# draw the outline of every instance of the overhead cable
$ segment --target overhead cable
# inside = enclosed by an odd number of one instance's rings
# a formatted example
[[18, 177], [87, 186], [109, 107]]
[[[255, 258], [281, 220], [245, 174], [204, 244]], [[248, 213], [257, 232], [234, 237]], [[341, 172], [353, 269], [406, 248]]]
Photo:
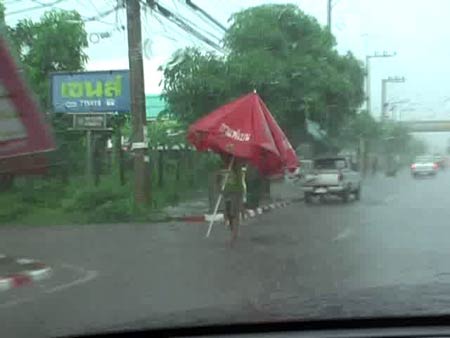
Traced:
[[66, 0], [55, 0], [54, 2], [46, 4], [47, 3], [44, 3], [36, 2], [40, 4], [41, 5], [37, 6], [31, 7], [18, 10], [10, 12], [7, 12], [6, 15], [7, 16], [24, 13], [31, 11], [37, 10], [52, 6], [60, 3]]
[[186, 4], [190, 7], [199, 12], [207, 18], [212, 22], [218, 27], [222, 29], [225, 32], [227, 30], [225, 26], [224, 26], [214, 18], [208, 13], [200, 7], [193, 3], [192, 0], [186, 0]]
[[153, 0], [147, 0], [147, 4], [157, 13], [161, 15], [165, 18], [178, 26], [198, 39], [217, 50], [224, 53], [224, 49], [218, 44], [202, 34], [193, 28], [188, 24], [184, 20], [167, 9], [163, 6]]

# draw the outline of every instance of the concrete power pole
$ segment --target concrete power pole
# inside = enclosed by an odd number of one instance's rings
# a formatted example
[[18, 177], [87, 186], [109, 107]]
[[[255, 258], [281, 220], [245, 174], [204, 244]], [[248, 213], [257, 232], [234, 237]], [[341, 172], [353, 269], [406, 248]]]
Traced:
[[381, 116], [380, 120], [387, 119], [387, 105], [386, 98], [387, 94], [386, 92], [387, 88], [387, 83], [401, 83], [405, 82], [405, 78], [403, 77], [389, 77], [385, 79], [382, 79], [381, 98]]
[[327, 27], [331, 33], [331, 31], [332, 13], [332, 0], [327, 0]]
[[368, 114], [372, 113], [371, 112], [371, 105], [370, 94], [371, 90], [370, 85], [370, 57], [372, 56], [366, 55], [366, 109]]
[[371, 88], [370, 83], [371, 85], [370, 74], [370, 60], [373, 58], [379, 58], [392, 57], [396, 55], [396, 53], [391, 53], [383, 52], [382, 54], [376, 53], [375, 53], [371, 55], [366, 55], [366, 103], [367, 107], [366, 108], [368, 113], [370, 114], [371, 112]]
[[387, 112], [386, 93], [386, 87], [387, 79], [382, 79], [381, 96], [381, 116], [380, 120], [386, 119]]
[[147, 150], [148, 146], [146, 136], [146, 120], [145, 103], [144, 80], [142, 45], [141, 20], [140, 13], [140, 0], [126, 0], [128, 40], [128, 51], [130, 75], [131, 107], [132, 131], [132, 149], [134, 157], [134, 191], [135, 201], [137, 205], [144, 205], [148, 203], [150, 199], [150, 182]]

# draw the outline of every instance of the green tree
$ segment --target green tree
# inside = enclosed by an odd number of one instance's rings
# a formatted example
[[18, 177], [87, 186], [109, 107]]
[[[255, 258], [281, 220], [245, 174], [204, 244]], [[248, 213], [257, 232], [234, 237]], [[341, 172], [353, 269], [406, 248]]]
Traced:
[[230, 99], [230, 90], [231, 84], [229, 80], [224, 59], [212, 53], [201, 53], [197, 48], [188, 48], [183, 50], [179, 50], [175, 52], [171, 59], [165, 66], [160, 68], [163, 72], [164, 78], [164, 95], [169, 104], [171, 113], [184, 122], [190, 123]]
[[87, 60], [87, 56], [84, 51], [88, 45], [86, 32], [81, 17], [77, 11], [52, 10], [44, 14], [39, 21], [36, 22], [26, 19], [19, 21], [15, 27], [10, 27], [12, 44], [17, 50], [20, 60], [32, 88], [38, 97], [43, 107], [47, 109], [50, 107], [49, 100], [49, 74], [53, 72], [64, 71], [78, 71], [83, 69]]
[[361, 113], [351, 116], [347, 117], [340, 130], [338, 135], [337, 140], [341, 147], [354, 147], [358, 145], [361, 138], [373, 145], [377, 144], [382, 138], [382, 128], [381, 124], [374, 119], [367, 111], [362, 111]]
[[0, 0], [0, 29], [1, 27], [1, 26], [5, 24], [5, 9], [6, 11], [4, 4], [2, 0]]
[[167, 147], [169, 148], [176, 145], [179, 146], [185, 146], [186, 140], [185, 130], [183, 127], [183, 125], [176, 121], [172, 120], [157, 120], [157, 121], [150, 123], [147, 128], [148, 130], [148, 134], [152, 136], [149, 141], [149, 146], [153, 148], [160, 146]]
[[231, 17], [231, 25], [224, 38], [224, 45], [227, 51], [226, 56], [218, 56], [212, 53], [203, 53], [195, 49], [187, 49], [177, 52], [164, 68], [164, 92], [172, 110], [180, 119], [189, 122], [207, 113], [216, 107], [232, 99], [256, 89], [294, 144], [298, 143], [305, 134], [305, 117], [320, 123], [329, 134], [336, 134], [345, 117], [354, 114], [363, 99], [363, 70], [360, 62], [349, 53], [343, 56], [336, 53], [334, 37], [312, 17], [305, 14], [295, 5], [263, 5], [238, 12]]

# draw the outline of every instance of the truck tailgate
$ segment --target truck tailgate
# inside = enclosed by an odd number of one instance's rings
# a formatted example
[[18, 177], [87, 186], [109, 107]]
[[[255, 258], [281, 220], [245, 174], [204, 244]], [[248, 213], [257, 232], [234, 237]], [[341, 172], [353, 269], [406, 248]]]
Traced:
[[305, 178], [305, 182], [304, 185], [307, 186], [331, 186], [338, 185], [339, 183], [339, 178], [338, 180], [339, 173], [337, 172], [320, 172], [316, 174], [307, 175]]

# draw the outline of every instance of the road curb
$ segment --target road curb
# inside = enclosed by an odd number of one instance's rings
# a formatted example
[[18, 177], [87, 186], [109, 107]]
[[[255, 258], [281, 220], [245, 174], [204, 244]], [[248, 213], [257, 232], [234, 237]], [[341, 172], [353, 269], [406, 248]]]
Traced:
[[[293, 203], [302, 201], [304, 198], [298, 198], [296, 199], [279, 201], [267, 204], [254, 209], [247, 209], [244, 214], [244, 219], [253, 218], [276, 209], [285, 207]], [[214, 216], [212, 214], [205, 214], [203, 215], [196, 215], [177, 217], [173, 220], [193, 223], [197, 223], [210, 222]], [[219, 222], [224, 220], [224, 213], [217, 213], [215, 217], [214, 217], [214, 221], [219, 221]]]
[[[6, 291], [11, 289], [20, 287], [30, 285], [35, 282], [40, 281], [49, 277], [52, 271], [50, 267], [38, 261], [32, 259], [22, 258], [16, 258], [18, 259], [13, 259], [14, 263], [20, 265], [24, 265], [24, 270], [17, 273], [10, 274], [0, 275], [0, 292]], [[6, 255], [0, 255], [0, 260], [8, 258]]]

